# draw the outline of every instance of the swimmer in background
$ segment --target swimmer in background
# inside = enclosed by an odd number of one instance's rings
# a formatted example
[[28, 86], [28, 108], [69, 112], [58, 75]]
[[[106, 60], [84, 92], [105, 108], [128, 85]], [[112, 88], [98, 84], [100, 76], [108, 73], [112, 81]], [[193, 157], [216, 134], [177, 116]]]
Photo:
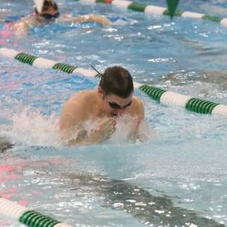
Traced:
[[45, 0], [43, 6], [42, 11], [40, 14], [35, 7], [35, 11], [31, 14], [22, 18], [18, 21], [12, 22], [10, 24], [10, 30], [14, 31], [17, 36], [22, 36], [27, 34], [29, 29], [30, 28], [34, 26], [41, 26], [56, 21], [56, 19], [60, 22], [76, 22], [80, 23], [87, 22], [93, 22], [98, 23], [102, 25], [112, 25], [112, 22], [106, 17], [102, 15], [97, 15], [91, 14], [83, 15], [76, 17], [72, 17], [72, 16], [68, 14], [60, 15], [60, 13], [57, 5], [54, 1], [50, 0]]
[[[78, 92], [73, 96], [64, 104], [59, 122], [59, 127], [62, 138], [69, 145], [86, 145], [100, 143], [110, 138], [110, 136], [116, 131], [117, 118], [123, 116], [127, 116], [131, 117], [130, 120], [131, 127], [128, 136], [129, 139], [136, 139], [138, 135], [138, 129], [144, 117], [144, 106], [141, 100], [133, 95], [134, 90], [132, 77], [126, 69], [118, 66], [114, 66], [106, 69], [103, 75], [101, 74], [101, 79], [97, 90], [86, 90]], [[95, 126], [91, 131], [86, 128], [86, 124], [90, 119]], [[135, 121], [132, 123], [132, 119]]]

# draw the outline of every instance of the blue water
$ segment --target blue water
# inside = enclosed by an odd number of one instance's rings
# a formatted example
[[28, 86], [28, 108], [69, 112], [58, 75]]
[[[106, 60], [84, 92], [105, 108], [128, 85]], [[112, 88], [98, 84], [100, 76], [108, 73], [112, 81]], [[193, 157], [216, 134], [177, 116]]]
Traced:
[[[0, 155], [0, 195], [18, 201], [27, 201], [28, 207], [75, 226], [137, 226], [151, 225], [158, 226], [186, 226], [190, 223], [195, 223], [199, 226], [221, 226], [217, 223], [227, 224], [227, 193], [226, 116], [201, 115], [189, 112], [181, 108], [168, 107], [151, 100], [143, 93], [136, 91], [136, 95], [144, 102], [146, 114], [145, 121], [154, 131], [146, 142], [129, 143], [122, 138], [123, 132], [119, 131], [107, 143], [86, 147], [65, 147], [59, 139], [57, 132], [58, 118], [63, 104], [73, 93], [85, 89], [95, 89], [98, 83], [97, 79], [51, 70], [35, 68], [5, 57], [0, 56], [0, 134], [16, 144], [14, 148]], [[111, 18], [123, 18], [124, 23], [106, 28], [92, 23], [86, 24], [54, 24], [32, 29], [26, 37], [0, 37], [0, 45], [23, 52], [89, 69], [91, 64], [101, 71], [111, 65], [122, 65], [130, 71], [135, 81], [149, 84], [190, 96], [202, 98], [220, 103], [227, 104], [226, 91], [227, 84], [226, 45], [227, 28], [213, 22], [187, 18], [174, 18], [171, 22], [168, 17], [158, 16], [147, 16], [142, 13], [119, 9], [111, 5], [98, 4], [87, 5], [67, 0], [58, 0], [62, 13], [70, 13], [74, 15], [90, 13], [104, 14]], [[227, 5], [225, 1], [181, 1], [178, 9], [226, 17], [223, 12]], [[11, 16], [25, 15], [30, 12], [33, 6], [31, 1], [26, 0], [22, 8], [21, 1], [0, 1], [1, 7], [12, 11]], [[165, 7], [165, 1], [141, 1], [141, 2]], [[0, 225], [9, 226], [14, 222], [0, 216]], [[2, 32], [4, 24], [0, 25]]]

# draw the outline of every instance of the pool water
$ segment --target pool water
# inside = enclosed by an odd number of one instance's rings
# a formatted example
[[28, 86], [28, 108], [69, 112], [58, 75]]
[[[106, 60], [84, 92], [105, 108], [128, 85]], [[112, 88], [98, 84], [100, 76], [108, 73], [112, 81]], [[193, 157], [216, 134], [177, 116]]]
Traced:
[[[68, 74], [58, 71], [35, 68], [5, 57], [0, 56], [0, 137], [5, 137], [16, 145], [13, 148], [0, 154], [0, 196], [17, 201], [30, 208], [73, 226], [99, 227], [114, 226], [194, 226], [222, 226], [227, 224], [227, 192], [226, 116], [196, 114], [181, 108], [164, 106], [152, 100], [145, 94], [139, 91], [134, 92], [144, 103], [146, 114], [145, 121], [153, 130], [146, 141], [133, 143], [125, 141], [123, 129], [120, 127], [110, 140], [105, 143], [91, 146], [67, 147], [60, 141], [58, 133], [58, 118], [63, 104], [73, 93], [85, 89], [95, 89], [98, 83], [97, 79], [74, 74]], [[92, 5], [66, 0], [58, 0], [62, 13], [70, 13], [74, 15], [92, 13], [107, 15], [110, 19], [120, 21], [119, 25], [104, 27], [93, 23], [83, 24], [53, 24], [31, 29], [26, 37], [0, 36], [1, 46], [61, 62], [89, 69], [93, 65], [101, 72], [110, 65], [120, 65], [128, 69], [136, 82], [149, 84], [186, 95], [226, 104], [226, 78], [227, 28], [213, 22], [187, 18], [175, 18], [171, 21], [167, 16], [148, 16], [142, 13], [119, 9], [112, 5], [96, 4]], [[180, 1], [179, 9], [225, 17], [224, 10], [227, 6], [226, 2], [221, 0], [205, 1]], [[20, 1], [0, 1], [1, 7], [12, 11], [11, 16], [25, 15], [30, 12], [33, 6], [31, 1], [26, 0], [22, 7]], [[19, 226], [21, 225], [0, 215], [0, 226]], [[139, 2], [165, 7], [165, 1], [144, 1]], [[0, 23], [0, 29], [4, 32], [4, 23]]]

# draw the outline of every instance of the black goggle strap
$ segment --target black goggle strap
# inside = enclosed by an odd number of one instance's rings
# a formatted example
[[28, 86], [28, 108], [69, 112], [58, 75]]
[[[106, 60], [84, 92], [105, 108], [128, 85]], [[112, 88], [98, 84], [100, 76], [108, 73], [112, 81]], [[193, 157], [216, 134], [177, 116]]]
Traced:
[[95, 67], [91, 65], [91, 66], [98, 74], [97, 73], [96, 77], [101, 77], [102, 79], [103, 75], [103, 74], [98, 71]]

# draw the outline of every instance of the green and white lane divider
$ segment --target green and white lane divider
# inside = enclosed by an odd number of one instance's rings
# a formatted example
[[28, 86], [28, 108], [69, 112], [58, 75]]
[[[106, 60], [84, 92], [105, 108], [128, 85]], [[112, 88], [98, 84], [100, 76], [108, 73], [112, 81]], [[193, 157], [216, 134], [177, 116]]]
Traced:
[[4, 198], [0, 198], [0, 214], [12, 219], [12, 220], [16, 220], [25, 225], [26, 225], [30, 227], [72, 227], [71, 225], [64, 223], [58, 221], [54, 219], [37, 212], [29, 209], [17, 203]]
[[[154, 87], [149, 85], [140, 83], [134, 82], [134, 87], [141, 90], [145, 93], [151, 98], [165, 105], [171, 106], [182, 107], [190, 111], [203, 114], [216, 114], [227, 115], [227, 106], [209, 101], [204, 100], [197, 98], [176, 93], [171, 91], [167, 91], [163, 89]], [[32, 55], [6, 48], [0, 48], [0, 55], [1, 55], [15, 59], [23, 63], [42, 68], [51, 68], [56, 70], [60, 70], [66, 73], [72, 74], [73, 73], [82, 75], [88, 77], [101, 77], [93, 70], [89, 70], [70, 65], [39, 57], [34, 56]]]
[[[111, 4], [121, 8], [133, 10], [133, 11], [144, 12], [145, 14], [156, 15], [163, 15], [170, 16], [170, 12], [169, 12], [168, 8], [161, 7], [152, 5], [146, 5], [146, 4], [129, 1], [121, 0], [75, 0], [73, 1], [78, 1], [86, 3], [98, 3]], [[212, 15], [197, 13], [196, 12], [184, 11], [176, 10], [174, 16], [190, 18], [195, 18], [199, 19], [208, 20], [227, 26], [227, 18], [224, 18]]]

